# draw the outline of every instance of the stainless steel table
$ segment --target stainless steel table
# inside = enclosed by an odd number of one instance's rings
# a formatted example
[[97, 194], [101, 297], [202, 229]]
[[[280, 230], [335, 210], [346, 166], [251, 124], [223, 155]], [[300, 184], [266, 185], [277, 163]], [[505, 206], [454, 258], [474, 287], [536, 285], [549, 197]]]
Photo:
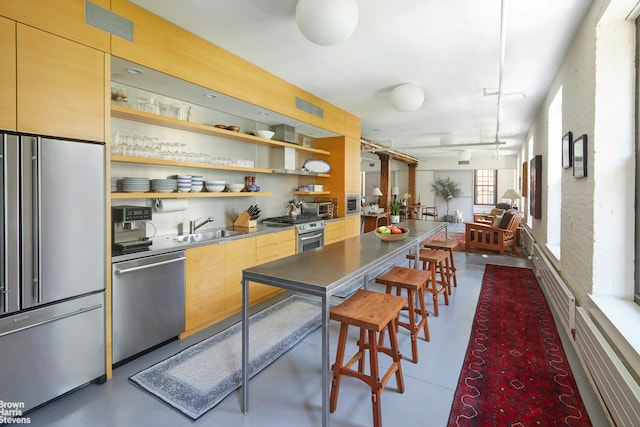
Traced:
[[242, 284], [242, 410], [245, 414], [249, 410], [248, 385], [249, 325], [249, 282], [251, 281], [320, 297], [322, 304], [322, 409], [322, 426], [329, 427], [330, 360], [329, 335], [329, 298], [337, 291], [361, 277], [365, 286], [368, 281], [368, 275], [383, 263], [387, 262], [404, 253], [417, 253], [421, 242], [439, 231], [447, 231], [447, 223], [428, 221], [410, 220], [400, 224], [410, 229], [408, 237], [400, 242], [384, 242], [372, 233], [368, 233], [329, 245], [243, 270]]

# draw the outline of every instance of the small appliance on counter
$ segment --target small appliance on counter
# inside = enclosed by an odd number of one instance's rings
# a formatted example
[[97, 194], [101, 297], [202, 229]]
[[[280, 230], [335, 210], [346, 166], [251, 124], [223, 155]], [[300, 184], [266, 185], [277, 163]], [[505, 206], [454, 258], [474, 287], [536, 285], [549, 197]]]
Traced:
[[112, 207], [112, 233], [113, 251], [114, 255], [121, 255], [148, 250], [152, 242], [146, 235], [146, 229], [147, 221], [152, 220], [152, 208], [144, 206], [134, 206], [127, 205]]

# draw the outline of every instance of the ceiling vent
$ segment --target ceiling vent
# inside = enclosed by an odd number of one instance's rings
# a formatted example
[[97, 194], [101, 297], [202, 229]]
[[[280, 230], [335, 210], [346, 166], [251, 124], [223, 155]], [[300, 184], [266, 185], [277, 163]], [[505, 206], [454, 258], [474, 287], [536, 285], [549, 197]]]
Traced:
[[468, 160], [459, 160], [458, 163], [458, 165], [469, 165], [470, 163], [470, 161]]

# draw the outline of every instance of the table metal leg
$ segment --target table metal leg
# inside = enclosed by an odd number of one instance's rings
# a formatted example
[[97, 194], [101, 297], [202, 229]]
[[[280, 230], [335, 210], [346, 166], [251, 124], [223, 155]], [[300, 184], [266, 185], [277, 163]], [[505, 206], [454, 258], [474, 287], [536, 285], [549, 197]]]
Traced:
[[330, 378], [329, 374], [330, 364], [329, 329], [329, 298], [326, 294], [322, 296], [322, 368], [323, 372], [322, 379], [322, 423], [323, 427], [329, 427], [329, 409], [330, 387]]
[[248, 314], [249, 306], [249, 281], [243, 279], [242, 282], [242, 412], [247, 413], [249, 409], [248, 394], [248, 378], [249, 374], [248, 370], [249, 348], [249, 312]]

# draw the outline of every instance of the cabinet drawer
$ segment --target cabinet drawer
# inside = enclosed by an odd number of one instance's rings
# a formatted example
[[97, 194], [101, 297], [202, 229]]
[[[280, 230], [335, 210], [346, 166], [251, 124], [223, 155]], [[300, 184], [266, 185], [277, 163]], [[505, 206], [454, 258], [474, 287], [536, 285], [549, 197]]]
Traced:
[[286, 231], [264, 234], [260, 235], [256, 237], [256, 247], [259, 249], [266, 246], [275, 245], [288, 242], [295, 242], [295, 230], [291, 229]]
[[292, 240], [287, 242], [281, 242], [266, 246], [258, 248], [257, 253], [257, 259], [259, 263], [263, 263], [295, 254], [296, 252], [296, 248], [295, 241]]

